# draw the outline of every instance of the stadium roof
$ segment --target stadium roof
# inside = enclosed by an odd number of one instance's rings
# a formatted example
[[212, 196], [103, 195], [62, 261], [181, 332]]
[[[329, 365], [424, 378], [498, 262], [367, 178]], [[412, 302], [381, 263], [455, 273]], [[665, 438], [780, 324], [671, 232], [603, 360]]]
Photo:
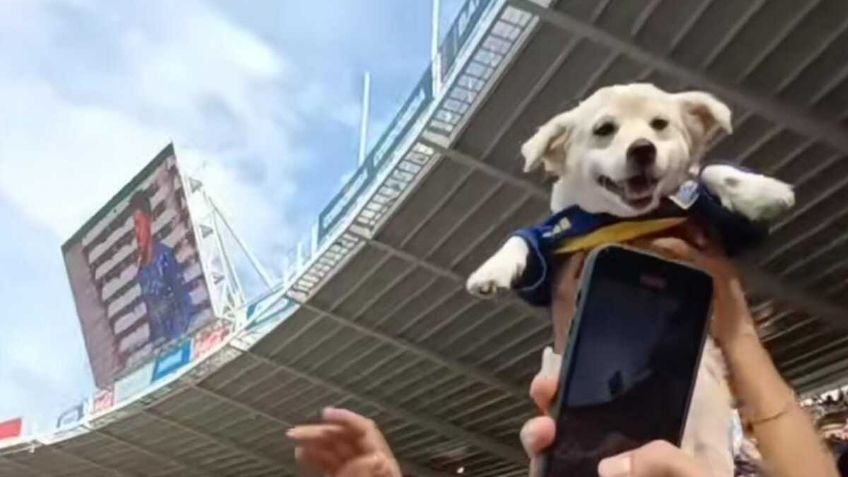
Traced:
[[396, 143], [391, 160], [362, 195], [348, 194], [342, 219], [300, 272], [259, 304], [270, 311], [276, 303], [291, 302], [266, 336], [253, 345], [231, 342], [222, 349], [229, 361], [212, 373], [132, 403], [118, 419], [92, 418], [83, 433], [52, 442], [33, 440], [0, 451], [0, 476], [92, 476], [295, 475], [293, 451], [283, 434], [285, 427], [310, 419], [323, 405], [343, 405], [373, 417], [382, 426], [409, 476], [453, 475], [461, 465], [469, 476], [524, 475], [526, 462], [516, 436], [522, 422], [534, 412], [525, 392], [551, 331], [546, 315], [510, 298], [480, 302], [463, 291], [465, 277], [494, 250], [511, 229], [537, 221], [547, 215], [547, 190], [538, 178], [523, 176], [517, 148], [540, 123], [602, 85], [646, 80], [672, 90], [695, 88], [710, 90], [732, 105], [736, 133], [720, 140], [710, 156], [730, 159], [795, 184], [799, 202], [793, 213], [776, 226], [768, 246], [747, 259], [746, 274], [762, 336], [786, 377], [803, 392], [834, 384], [848, 375], [846, 318], [848, 275], [848, 66], [848, 3], [841, 0], [780, 0], [745, 2], [722, 0], [561, 1], [549, 9], [526, 0], [483, 2], [485, 13], [442, 68], [445, 78], [433, 101]]

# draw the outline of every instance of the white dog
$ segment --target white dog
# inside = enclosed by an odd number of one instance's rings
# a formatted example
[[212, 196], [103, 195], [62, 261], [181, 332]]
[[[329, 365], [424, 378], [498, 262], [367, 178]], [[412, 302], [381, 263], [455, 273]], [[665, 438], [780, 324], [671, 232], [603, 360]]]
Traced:
[[[718, 131], [731, 132], [731, 113], [728, 107], [709, 94], [701, 92], [668, 93], [648, 84], [631, 84], [602, 88], [573, 109], [556, 116], [546, 123], [522, 147], [526, 172], [542, 167], [556, 178], [551, 195], [551, 211], [556, 212], [575, 205], [589, 213], [604, 213], [623, 218], [644, 215], [657, 208], [663, 198], [673, 194], [700, 171], [700, 159]], [[732, 412], [731, 398], [725, 380], [723, 359], [713, 344], [708, 343], [700, 369], [682, 448], [709, 463], [715, 475], [732, 475], [730, 428]], [[722, 206], [754, 221], [768, 220], [794, 205], [794, 195], [790, 186], [774, 179], [725, 165], [710, 165], [701, 170], [700, 182], [721, 201]], [[530, 248], [523, 238], [514, 236], [468, 278], [467, 287], [474, 295], [485, 297], [510, 289], [524, 272]]]

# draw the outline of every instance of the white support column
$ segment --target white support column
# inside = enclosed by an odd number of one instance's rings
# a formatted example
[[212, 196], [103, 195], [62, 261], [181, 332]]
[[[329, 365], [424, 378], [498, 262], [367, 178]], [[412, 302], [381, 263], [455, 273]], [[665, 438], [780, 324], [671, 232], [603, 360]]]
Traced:
[[441, 0], [432, 0], [431, 35], [431, 58], [433, 82], [433, 90], [434, 96], [439, 93], [441, 86], [441, 68], [439, 51], [440, 23], [441, 15], [440, 10], [441, 4]]
[[360, 132], [358, 158], [358, 165], [362, 165], [364, 163], [367, 153], [367, 144], [369, 120], [370, 108], [370, 73], [366, 71], [363, 76], [363, 87], [361, 113]]
[[[238, 303], [230, 303], [233, 308], [241, 306], [245, 300], [244, 291], [236, 270], [231, 261], [220, 233], [220, 227], [218, 224], [219, 215], [217, 209], [209, 196], [204, 193], [204, 196], [211, 211], [212, 211], [211, 220], [214, 231], [215, 238], [219, 251], [222, 264], [228, 275], [227, 280], [235, 293], [236, 297], [223, 297], [226, 299], [237, 299]], [[230, 290], [227, 286], [224, 290]]]
[[273, 289], [273, 280], [252, 252], [242, 240], [230, 223], [211, 198], [209, 200], [210, 204], [218, 218], [221, 220], [247, 258], [251, 266], [258, 275], [269, 290]]

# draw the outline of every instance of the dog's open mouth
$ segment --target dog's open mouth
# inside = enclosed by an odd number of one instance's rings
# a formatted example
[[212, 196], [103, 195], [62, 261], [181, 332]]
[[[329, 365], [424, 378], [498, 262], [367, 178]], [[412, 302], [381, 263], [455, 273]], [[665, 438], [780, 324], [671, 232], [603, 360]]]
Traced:
[[624, 202], [635, 209], [641, 209], [650, 205], [653, 199], [653, 195], [659, 181], [656, 179], [645, 174], [640, 174], [618, 181], [614, 181], [608, 177], [603, 175], [599, 176], [597, 180], [600, 185], [610, 192], [618, 196]]

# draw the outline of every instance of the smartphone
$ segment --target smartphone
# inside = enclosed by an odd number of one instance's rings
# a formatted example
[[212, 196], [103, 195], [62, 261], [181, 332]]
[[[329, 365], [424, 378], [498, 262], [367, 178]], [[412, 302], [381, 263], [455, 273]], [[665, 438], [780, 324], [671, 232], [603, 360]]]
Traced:
[[654, 440], [664, 440], [676, 445], [680, 444], [707, 330], [713, 292], [711, 277], [702, 271], [687, 265], [623, 246], [612, 245], [597, 249], [587, 257], [580, 285], [575, 317], [570, 329], [560, 377], [560, 387], [551, 413], [556, 423], [556, 438], [543, 459], [542, 472], [543, 477], [596, 477], [598, 463], [604, 458], [634, 449]]

